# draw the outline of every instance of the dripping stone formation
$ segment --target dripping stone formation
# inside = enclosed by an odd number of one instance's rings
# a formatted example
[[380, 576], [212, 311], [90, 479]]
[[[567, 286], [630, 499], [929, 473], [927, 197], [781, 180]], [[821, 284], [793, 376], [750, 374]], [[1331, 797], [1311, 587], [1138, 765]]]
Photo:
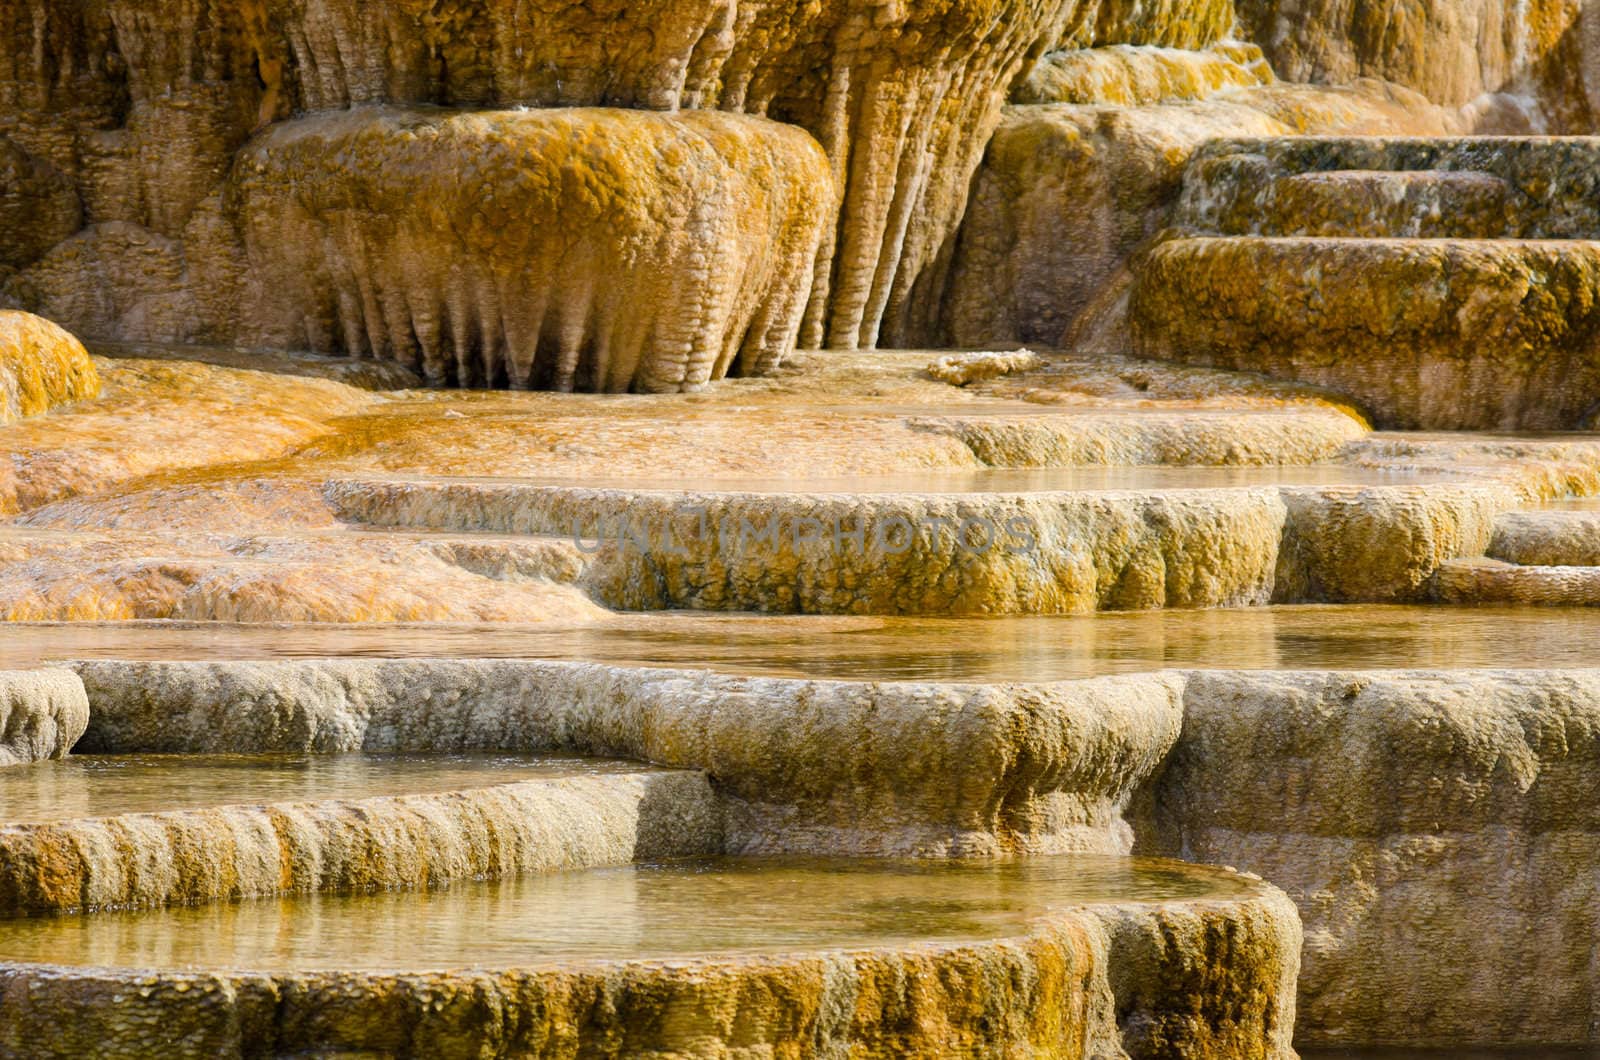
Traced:
[[1087, 1060], [1385, 1060], [1600, 1056], [1600, 352], [1600, 10], [1569, 0], [593, 0], [0, 0], [0, 1058], [1053, 1057]]

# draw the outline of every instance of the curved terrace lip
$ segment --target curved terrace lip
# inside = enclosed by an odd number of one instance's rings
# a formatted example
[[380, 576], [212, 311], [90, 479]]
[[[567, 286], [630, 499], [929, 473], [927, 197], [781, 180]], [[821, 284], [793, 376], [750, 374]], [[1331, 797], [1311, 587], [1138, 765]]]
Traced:
[[[1125, 909], [1214, 909], [1259, 899], [1273, 892], [1258, 876], [1227, 868], [1156, 857], [1111, 857], [1100, 855], [1064, 855], [1087, 862], [1118, 862], [1148, 868], [1174, 868], [1208, 887], [1203, 893], [1163, 896], [1131, 895], [1049, 901], [993, 933], [957, 933], [944, 937], [916, 937], [918, 932], [887, 941], [798, 944], [773, 947], [708, 946], [705, 950], [652, 952], [647, 945], [638, 956], [532, 955], [525, 960], [472, 962], [430, 961], [408, 964], [403, 956], [374, 965], [336, 961], [278, 965], [247, 960], [210, 963], [121, 961], [108, 963], [17, 960], [6, 956], [4, 938], [7, 921], [77, 920], [86, 926], [121, 917], [155, 917], [194, 908], [217, 908], [217, 902], [181, 904], [154, 909], [95, 911], [33, 917], [0, 918], [0, 975], [25, 975], [97, 981], [119, 980], [166, 989], [179, 982], [195, 984], [233, 976], [287, 979], [329, 976], [371, 983], [428, 976], [534, 974], [602, 975], [621, 970], [731, 970], [779, 967], [823, 960], [972, 953], [1046, 937], [1078, 914]], [[461, 880], [439, 890], [390, 889], [356, 893], [300, 894], [233, 900], [223, 906], [327, 900], [360, 901], [388, 896], [437, 894], [493, 881]], [[994, 866], [992, 859], [943, 859], [932, 863], [890, 858], [843, 858], [836, 861], [883, 868], [905, 863], [940, 871], [964, 865]], [[558, 875], [577, 875], [627, 866], [561, 870]], [[734, 856], [728, 862], [773, 860]]]

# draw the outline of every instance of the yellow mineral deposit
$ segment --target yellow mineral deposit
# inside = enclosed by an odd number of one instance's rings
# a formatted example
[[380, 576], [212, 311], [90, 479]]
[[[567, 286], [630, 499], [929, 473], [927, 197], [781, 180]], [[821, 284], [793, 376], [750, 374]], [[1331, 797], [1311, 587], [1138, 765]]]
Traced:
[[1393, 1059], [1389, 1047], [1497, 1058], [1599, 1046], [1600, 830], [1600, 307], [1600, 29], [1566, 0], [815, 0], [462, 0], [8, 1], [0, 25], [0, 1057], [1056, 1057], [1087, 1060]]

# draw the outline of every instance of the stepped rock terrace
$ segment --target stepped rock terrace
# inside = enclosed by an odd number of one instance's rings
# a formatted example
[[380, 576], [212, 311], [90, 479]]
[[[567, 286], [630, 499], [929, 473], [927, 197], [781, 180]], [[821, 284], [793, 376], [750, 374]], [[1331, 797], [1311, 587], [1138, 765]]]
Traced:
[[1600, 331], [1600, 20], [1571, 0], [1322, 3], [1318, 0], [594, 0], [184, 0], [0, 0], [0, 1058], [1067, 1058], [1079, 1060], [1588, 1059], [1600, 1045], [1600, 651]]

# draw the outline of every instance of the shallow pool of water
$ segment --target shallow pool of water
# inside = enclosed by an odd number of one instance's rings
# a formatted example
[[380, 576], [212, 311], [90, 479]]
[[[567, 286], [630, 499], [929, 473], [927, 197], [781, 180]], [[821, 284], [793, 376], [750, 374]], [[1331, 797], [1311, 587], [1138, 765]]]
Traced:
[[468, 789], [528, 779], [643, 771], [651, 767], [624, 761], [570, 756], [485, 754], [395, 755], [352, 754], [336, 755], [267, 754], [259, 755], [131, 755], [81, 756], [0, 769], [0, 825], [174, 810], [230, 804], [290, 803], [319, 799], [347, 799]]
[[774, 675], [887, 680], [1050, 680], [1168, 668], [1267, 669], [1533, 668], [1600, 667], [1600, 609], [1306, 606], [1223, 610], [1127, 612], [1079, 616], [1029, 616], [982, 619], [783, 617], [675, 613], [629, 616], [581, 627], [438, 625], [250, 625], [154, 623], [7, 625], [0, 640], [0, 668], [17, 668], [73, 658], [206, 659], [442, 657], [572, 659]]
[[908, 862], [825, 859], [711, 859], [534, 875], [505, 881], [460, 883], [435, 891], [257, 900], [140, 912], [0, 921], [0, 960], [128, 968], [337, 969], [426, 969], [524, 966], [559, 961], [782, 952], [977, 940], [1016, 935], [1051, 910], [1084, 903], [1240, 896], [1254, 884], [1218, 870], [1166, 861], [1070, 856], [1037, 858], [1011, 863]]

